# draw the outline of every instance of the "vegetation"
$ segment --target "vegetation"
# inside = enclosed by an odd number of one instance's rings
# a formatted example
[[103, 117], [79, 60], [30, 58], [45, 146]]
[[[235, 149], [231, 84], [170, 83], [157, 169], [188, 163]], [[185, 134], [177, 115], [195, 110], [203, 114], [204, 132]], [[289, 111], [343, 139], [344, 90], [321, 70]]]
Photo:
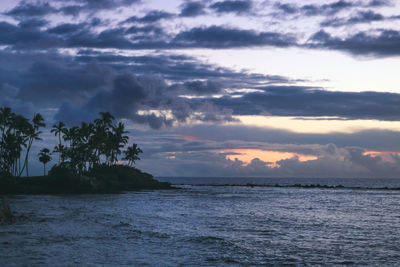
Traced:
[[50, 160], [51, 162], [50, 150], [46, 148], [43, 148], [38, 155], [39, 157], [39, 161], [43, 163], [44, 167], [44, 177], [46, 174], [46, 165]]
[[29, 174], [28, 166], [29, 154], [34, 140], [40, 140], [39, 136], [41, 133], [40, 128], [45, 127], [44, 120], [40, 114], [35, 114], [31, 121], [21, 115], [18, 115], [12, 112], [11, 108], [5, 107], [0, 108], [0, 162], [1, 172], [14, 176], [20, 177], [25, 169], [27, 177]]
[[[58, 163], [52, 167], [46, 177], [46, 165], [51, 161], [51, 151], [47, 148], [41, 149], [38, 158], [43, 165], [44, 177], [29, 177], [28, 164], [30, 151], [34, 141], [40, 140], [41, 128], [45, 127], [44, 120], [40, 114], [35, 114], [31, 121], [20, 115], [14, 114], [9, 107], [0, 108], [0, 194], [33, 193], [83, 193], [112, 192], [126, 190], [160, 188], [170, 188], [169, 184], [156, 181], [150, 174], [144, 173], [133, 167], [142, 151], [137, 144], [128, 145], [129, 138], [123, 122], [115, 122], [115, 118], [108, 112], [100, 112], [100, 117], [89, 123], [83, 122], [78, 126], [67, 128], [65, 123], [61, 121], [53, 125], [51, 131], [58, 139], [58, 143], [54, 148], [52, 152], [58, 154]], [[128, 166], [118, 165], [120, 159]], [[18, 179], [22, 174], [25, 169], [26, 177]]]

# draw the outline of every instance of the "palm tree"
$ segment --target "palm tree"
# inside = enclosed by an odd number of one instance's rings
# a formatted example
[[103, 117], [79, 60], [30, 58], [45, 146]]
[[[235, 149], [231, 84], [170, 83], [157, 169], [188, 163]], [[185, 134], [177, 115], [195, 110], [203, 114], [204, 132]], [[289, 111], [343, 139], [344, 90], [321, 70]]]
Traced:
[[44, 177], [46, 174], [46, 165], [50, 160], [51, 162], [51, 156], [50, 156], [51, 154], [49, 149], [45, 148], [43, 148], [38, 155], [39, 157], [39, 161], [43, 163], [44, 167]]
[[140, 148], [138, 148], [137, 144], [133, 143], [132, 146], [128, 147], [126, 151], [124, 151], [125, 157], [122, 159], [127, 160], [128, 160], [128, 166], [130, 166], [132, 167], [136, 160], [140, 160], [139, 155], [140, 153], [144, 153], [143, 152]]
[[58, 151], [54, 150], [54, 151], [59, 153], [59, 165], [61, 162], [62, 154], [63, 150], [60, 148], [62, 148], [61, 135], [63, 132], [65, 135], [67, 128], [65, 127], [65, 123], [64, 123], [61, 121], [59, 121], [58, 124], [54, 124], [52, 130], [51, 128], [51, 133], [54, 133], [55, 136], [59, 135], [58, 136], [59, 140]]
[[32, 144], [34, 140], [43, 140], [38, 136], [43, 132], [39, 131], [40, 127], [45, 127], [44, 119], [40, 113], [36, 113], [38, 114], [35, 114], [32, 120], [33, 125], [30, 125], [29, 129], [27, 129], [28, 142], [26, 154], [24, 164], [22, 168], [22, 171], [25, 167], [26, 169], [26, 175], [29, 176], [28, 163], [29, 154]]
[[125, 134], [129, 132], [125, 130], [125, 125], [119, 121], [118, 125], [116, 125], [112, 126], [112, 130], [113, 130], [109, 137], [110, 149], [110, 162], [111, 164], [117, 161], [117, 156], [121, 154], [121, 148], [122, 148], [128, 143], [129, 137], [123, 134]]
[[100, 124], [109, 127], [111, 126], [111, 124], [115, 118], [108, 112], [101, 112], [99, 113], [101, 117], [100, 119], [96, 119], [95, 122], [96, 124]]

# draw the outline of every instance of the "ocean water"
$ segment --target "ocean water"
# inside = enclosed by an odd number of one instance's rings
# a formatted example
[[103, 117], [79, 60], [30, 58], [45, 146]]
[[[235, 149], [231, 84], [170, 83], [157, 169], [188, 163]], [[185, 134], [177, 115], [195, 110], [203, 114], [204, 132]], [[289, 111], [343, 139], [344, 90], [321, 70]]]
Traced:
[[[361, 183], [368, 189], [279, 188], [269, 187], [181, 185], [181, 189], [153, 191], [130, 192], [123, 194], [64, 196], [9, 196], [9, 201], [18, 218], [14, 224], [0, 224], [0, 266], [282, 266], [343, 265], [366, 266], [400, 266], [400, 190], [376, 190], [371, 187], [397, 187], [398, 180], [370, 180]], [[353, 183], [347, 179], [349, 187], [359, 186], [360, 181], [354, 179]], [[305, 180], [304, 184], [314, 184], [316, 180]], [[298, 179], [292, 179], [288, 184], [300, 183]], [[198, 184], [208, 184], [200, 179]]]

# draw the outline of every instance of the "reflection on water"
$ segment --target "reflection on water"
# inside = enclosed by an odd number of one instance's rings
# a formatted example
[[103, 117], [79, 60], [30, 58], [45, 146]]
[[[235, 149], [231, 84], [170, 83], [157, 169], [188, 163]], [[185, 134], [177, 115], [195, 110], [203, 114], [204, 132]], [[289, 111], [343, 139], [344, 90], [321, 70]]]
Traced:
[[289, 188], [186, 186], [180, 190], [141, 192], [113, 195], [57, 196], [19, 196], [10, 198], [12, 209], [27, 217], [9, 225], [0, 225], [0, 266], [19, 266], [46, 265], [51, 266], [100, 265], [119, 266], [123, 265], [144, 266], [182, 266], [283, 265], [345, 264], [370, 265], [398, 265], [400, 261], [400, 243], [398, 239], [400, 232], [400, 191], [313, 189]]

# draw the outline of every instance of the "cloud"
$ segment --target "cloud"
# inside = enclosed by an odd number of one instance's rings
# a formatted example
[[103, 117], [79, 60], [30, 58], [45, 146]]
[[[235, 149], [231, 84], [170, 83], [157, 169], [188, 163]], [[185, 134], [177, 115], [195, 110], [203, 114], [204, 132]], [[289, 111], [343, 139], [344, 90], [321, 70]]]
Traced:
[[5, 13], [5, 14], [13, 17], [19, 20], [20, 20], [33, 17], [40, 17], [56, 12], [56, 9], [53, 7], [48, 3], [40, 3], [40, 2], [33, 4], [35, 3], [31, 3], [23, 1], [22, 1], [15, 7], [9, 11]]
[[343, 11], [347, 11], [353, 8], [361, 8], [378, 7], [382, 6], [389, 5], [389, 1], [381, 1], [379, 0], [375, 1], [371, 1], [367, 3], [363, 3], [352, 1], [339, 0], [339, 1], [332, 2], [325, 4], [320, 5], [316, 4], [297, 5], [288, 3], [276, 2], [274, 3], [274, 7], [279, 11], [285, 14], [291, 15], [298, 14], [305, 16], [331, 16]]
[[41, 19], [34, 18], [30, 18], [30, 19], [23, 20], [19, 22], [18, 27], [20, 27], [22, 29], [29, 29], [33, 30], [38, 28], [46, 26], [48, 23], [48, 21]]
[[[83, 12], [95, 13], [95, 12], [103, 10], [107, 10], [114, 9], [120, 7], [128, 7], [134, 4], [137, 4], [141, 2], [140, 0], [73, 0], [68, 2], [68, 5], [65, 5], [57, 11], [64, 13], [62, 14], [76, 16]], [[63, 0], [55, 0], [61, 3], [66, 2]]]
[[199, 1], [190, 1], [181, 5], [181, 11], [179, 16], [184, 17], [194, 17], [205, 14], [205, 7], [203, 3]]
[[152, 23], [157, 22], [164, 19], [169, 19], [175, 16], [174, 15], [174, 14], [162, 11], [156, 10], [155, 10], [148, 12], [145, 16], [141, 17], [133, 16], [129, 18], [124, 21], [126, 23], [132, 23], [136, 22], [143, 23]]
[[392, 0], [372, 0], [368, 2], [367, 6], [370, 7], [376, 7], [387, 6], [391, 6], [392, 4]]
[[[195, 125], [175, 128], [175, 133], [185, 136], [193, 136], [199, 140], [199, 145], [203, 144], [208, 148], [213, 147], [216, 149], [233, 149], [244, 148], [261, 149], [285, 152], [293, 152], [301, 154], [314, 155], [326, 155], [325, 151], [334, 151], [331, 149], [320, 147], [331, 143], [340, 148], [353, 146], [360, 147], [368, 150], [383, 151], [400, 151], [400, 145], [397, 141], [399, 133], [398, 131], [381, 130], [367, 130], [350, 133], [340, 133], [336, 132], [319, 134], [313, 133], [299, 133], [273, 128], [249, 126], [250, 125]], [[206, 140], [212, 142], [211, 144], [207, 144]]]
[[14, 46], [15, 48], [26, 49], [44, 49], [52, 47], [61, 45], [63, 43], [58, 39], [43, 32], [36, 28], [26, 28], [23, 24], [19, 26], [21, 27], [5, 22], [0, 22], [0, 44]]
[[[272, 129], [254, 128], [242, 125], [198, 125], [189, 127], [180, 127], [174, 131], [175, 135], [170, 132], [160, 132], [156, 135], [147, 136], [145, 132], [134, 132], [137, 141], [144, 144], [143, 161], [139, 162], [139, 167], [151, 170], [157, 175], [164, 176], [204, 176], [215, 177], [219, 176], [230, 177], [274, 177], [355, 178], [397, 177], [400, 173], [400, 159], [398, 155], [393, 153], [386, 153], [385, 156], [368, 154], [366, 149], [352, 145], [348, 146], [343, 144], [337, 145], [329, 141], [340, 142], [341, 135], [346, 135], [350, 139], [355, 140], [365, 134], [340, 134], [336, 133], [326, 134], [301, 134], [282, 131]], [[295, 156], [277, 161], [277, 167], [254, 157], [249, 164], [229, 156], [236, 153], [223, 153], [227, 149], [250, 149], [286, 152], [297, 154], [304, 154], [317, 156], [316, 160], [301, 161]], [[377, 143], [387, 141], [380, 139], [382, 135], [377, 130], [375, 140], [364, 138], [364, 145], [378, 147]], [[392, 138], [398, 137], [398, 132], [391, 132]], [[317, 144], [312, 141], [316, 138], [322, 144]], [[256, 135], [257, 142], [255, 142], [252, 133]], [[399, 149], [398, 145], [391, 149]], [[154, 166], [159, 166], [155, 170]]]
[[[35, 49], [39, 50], [47, 48], [106, 48], [139, 50], [144, 49], [170, 49], [203, 48], [216, 48], [214, 49], [241, 47], [266, 46], [286, 47], [297, 45], [295, 37], [274, 32], [258, 32], [218, 26], [200, 27], [193, 28], [179, 33], [174, 36], [165, 34], [162, 28], [156, 27], [149, 28], [134, 26], [129, 28], [119, 27], [106, 29], [98, 33], [92, 32], [86, 24], [62, 24], [47, 30], [33, 29], [27, 29], [5, 22], [0, 22], [0, 44], [12, 46], [16, 49]], [[150, 34], [146, 34], [145, 30], [150, 30]]]
[[356, 14], [356, 15], [346, 19], [335, 18], [326, 20], [321, 23], [321, 26], [337, 27], [351, 25], [362, 23], [370, 23], [376, 21], [385, 21], [383, 20], [388, 19], [390, 18], [385, 18], [382, 14], [374, 12], [370, 10], [366, 11], [361, 11]]
[[191, 80], [193, 81], [188, 81], [182, 84], [175, 84], [175, 85], [171, 87], [171, 89], [180, 90], [178, 89], [183, 90], [183, 94], [186, 89], [186, 93], [193, 93], [197, 95], [207, 95], [220, 93], [224, 87], [224, 86], [223, 82], [214, 81], [210, 80], [206, 81], [196, 80]]
[[180, 33], [176, 35], [172, 43], [177, 46], [188, 47], [222, 48], [259, 46], [270, 46], [285, 47], [295, 45], [295, 39], [294, 37], [274, 32], [262, 32], [258, 33], [251, 30], [244, 30], [232, 28], [227, 28], [219, 26], [212, 26], [208, 27], [197, 27]]
[[81, 30], [85, 25], [83, 24], [76, 24], [64, 23], [66, 24], [61, 24], [47, 30], [48, 33], [53, 34], [59, 35], [70, 34], [75, 33]]
[[278, 2], [274, 4], [274, 7], [278, 9], [284, 13], [287, 14], [294, 14], [298, 12], [299, 10], [299, 9], [296, 5], [285, 3], [280, 3]]
[[[146, 76], [135, 76], [129, 73], [116, 74], [112, 79], [112, 89], [98, 89], [90, 96], [81, 92], [81, 101], [75, 101], [75, 105], [70, 102], [64, 102], [59, 111], [55, 116], [56, 120], [61, 118], [70, 124], [75, 124], [81, 122], [81, 120], [94, 117], [101, 111], [107, 110], [118, 118], [130, 119], [133, 123], [146, 124], [155, 129], [171, 126], [175, 121], [184, 122], [188, 119], [197, 120], [208, 122], [217, 122], [234, 121], [231, 110], [225, 108], [221, 109], [206, 101], [198, 101], [195, 103], [191, 103], [182, 99], [176, 101], [177, 95], [169, 93], [167, 84], [161, 78]], [[163, 110], [171, 110], [171, 116], [161, 111]], [[72, 116], [79, 113], [84, 114], [84, 116]]]
[[265, 91], [248, 93], [239, 98], [233, 98], [226, 96], [213, 100], [214, 104], [232, 109], [235, 115], [252, 115], [269, 114], [277, 116], [302, 116], [306, 117], [323, 116], [331, 116], [349, 119], [363, 119], [396, 120], [400, 120], [400, 94], [392, 93], [368, 92], [352, 92], [326, 91], [318, 88], [295, 86], [271, 86], [267, 87], [259, 87]]
[[[379, 177], [392, 178], [397, 177], [400, 173], [400, 163], [397, 157], [393, 156], [391, 161], [387, 161], [379, 156], [373, 157], [365, 154], [363, 149], [351, 147], [341, 149], [341, 155], [321, 156], [317, 159], [302, 162], [296, 157], [285, 159], [278, 161], [278, 167], [272, 167], [267, 163], [255, 157], [248, 165], [237, 159], [232, 160], [227, 158], [226, 154], [208, 151], [181, 151], [173, 153], [173, 157], [170, 157], [171, 154], [158, 153], [145, 158], [143, 161], [139, 162], [139, 167], [146, 169], [152, 169], [155, 174], [161, 176], [182, 176], [223, 177], [286, 177], [290, 178], [294, 177], [315, 178], [374, 178]], [[154, 165], [159, 167], [154, 171]], [[329, 147], [335, 147], [333, 144]]]
[[252, 2], [250, 1], [241, 1], [237, 0], [231, 1], [232, 0], [228, 0], [224, 1], [217, 2], [209, 6], [209, 7], [218, 13], [234, 13], [238, 14], [249, 13], [251, 10], [252, 6]]
[[323, 30], [321, 30], [311, 36], [308, 45], [309, 48], [320, 48], [325, 49], [340, 50], [348, 52], [354, 55], [365, 55], [382, 56], [399, 55], [400, 51], [400, 32], [395, 30], [378, 30], [377, 34], [369, 34], [362, 32], [360, 32], [342, 39], [331, 35], [331, 34]]

